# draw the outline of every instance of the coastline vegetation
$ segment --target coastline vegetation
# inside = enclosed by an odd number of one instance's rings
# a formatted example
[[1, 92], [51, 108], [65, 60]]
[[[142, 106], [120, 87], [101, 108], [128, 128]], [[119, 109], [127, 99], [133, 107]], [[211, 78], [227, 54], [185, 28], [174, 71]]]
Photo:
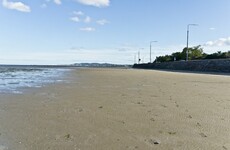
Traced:
[[[188, 58], [190, 60], [196, 60], [213, 59], [223, 59], [230, 58], [230, 49], [228, 52], [224, 52], [218, 51], [214, 53], [210, 54], [207, 54], [203, 52], [203, 48], [199, 45], [197, 46], [193, 46], [195, 47], [188, 48], [189, 53]], [[170, 55], [160, 56], [156, 58], [154, 62], [163, 62], [178, 61], [182, 61], [186, 60], [186, 53], [187, 49], [186, 47], [181, 51], [183, 52], [177, 52], [173, 53]]]

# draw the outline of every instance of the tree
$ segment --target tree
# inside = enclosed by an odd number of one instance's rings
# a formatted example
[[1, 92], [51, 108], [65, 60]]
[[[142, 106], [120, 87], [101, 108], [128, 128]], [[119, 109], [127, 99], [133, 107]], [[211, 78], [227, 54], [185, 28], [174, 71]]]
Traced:
[[223, 53], [220, 51], [217, 52], [212, 54], [207, 55], [205, 58], [206, 59], [221, 59], [230, 58], [230, 51], [226, 52], [223, 52]]
[[[203, 57], [204, 52], [203, 54], [203, 47], [202, 49], [200, 45], [197, 46], [189, 48], [188, 49], [189, 54], [188, 57], [189, 60], [202, 59]], [[186, 56], [187, 50], [187, 48], [184, 48], [182, 52], [183, 59], [185, 59], [187, 58], [183, 56]]]
[[164, 55], [166, 56], [161, 56], [157, 57], [155, 61], [158, 62], [166, 62], [174, 60], [173, 59], [171, 55]]
[[[189, 53], [189, 60], [206, 59], [221, 59], [230, 58], [230, 51], [226, 52], [223, 52], [223, 53], [220, 51], [217, 52], [212, 54], [207, 54], [203, 52], [203, 47], [202, 49], [200, 45], [192, 47], [191, 47], [188, 49]], [[170, 55], [161, 56], [157, 57], [155, 61], [153, 62], [160, 62], [177, 61], [186, 60], [186, 55], [187, 49], [186, 47], [181, 51], [183, 52], [177, 52], [173, 53]]]
[[174, 52], [176, 53], [172, 53], [173, 60], [175, 57], [175, 61], [177, 61], [185, 59], [185, 55], [184, 57], [181, 52]]

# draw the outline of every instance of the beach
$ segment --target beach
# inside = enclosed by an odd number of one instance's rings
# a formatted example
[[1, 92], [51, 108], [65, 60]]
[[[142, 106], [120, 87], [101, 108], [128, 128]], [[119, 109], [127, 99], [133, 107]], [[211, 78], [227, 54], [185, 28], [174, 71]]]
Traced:
[[65, 82], [52, 83], [40, 88], [30, 88], [24, 89], [22, 94], [10, 94], [5, 93], [0, 95], [0, 150], [139, 150], [192, 150], [196, 149], [207, 150], [226, 150], [230, 149], [230, 75], [219, 75], [171, 72], [150, 70], [118, 69], [82, 69], [72, 69], [64, 78]]

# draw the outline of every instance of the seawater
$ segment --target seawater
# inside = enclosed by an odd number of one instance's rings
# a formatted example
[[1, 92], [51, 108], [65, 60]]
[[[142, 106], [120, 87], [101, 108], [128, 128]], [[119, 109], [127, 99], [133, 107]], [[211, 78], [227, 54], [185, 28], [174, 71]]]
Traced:
[[64, 69], [48, 67], [41, 67], [21, 66], [0, 66], [0, 94], [3, 93], [22, 93], [22, 88], [33, 87], [41, 87], [45, 84], [52, 83], [61, 82], [60, 78], [65, 72], [69, 70], [70, 69]]

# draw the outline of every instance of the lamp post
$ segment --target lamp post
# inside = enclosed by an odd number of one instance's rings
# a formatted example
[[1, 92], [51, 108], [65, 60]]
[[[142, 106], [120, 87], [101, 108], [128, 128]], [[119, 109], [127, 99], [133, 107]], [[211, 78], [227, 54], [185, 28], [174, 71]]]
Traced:
[[138, 64], [140, 64], [140, 51], [138, 51]]
[[134, 55], [134, 64], [136, 64], [136, 52]]
[[187, 41], [186, 54], [186, 61], [188, 61], [188, 57], [189, 53], [188, 50], [189, 36], [189, 27], [192, 26], [198, 26], [198, 24], [188, 24], [187, 27]]
[[158, 42], [156, 41], [150, 41], [150, 64], [152, 61], [152, 56], [151, 58], [152, 53], [151, 49], [152, 45], [152, 43]]

